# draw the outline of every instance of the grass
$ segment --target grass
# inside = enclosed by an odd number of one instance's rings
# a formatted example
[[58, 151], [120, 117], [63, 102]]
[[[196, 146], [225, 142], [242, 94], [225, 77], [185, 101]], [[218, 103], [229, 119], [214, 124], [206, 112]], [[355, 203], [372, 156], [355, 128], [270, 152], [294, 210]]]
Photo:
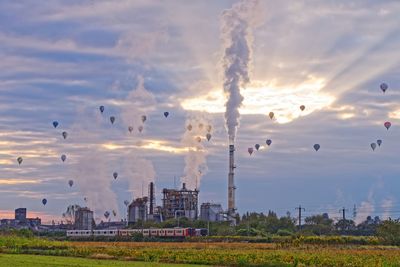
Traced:
[[46, 256], [37, 255], [5, 254], [0, 254], [0, 267], [7, 267], [11, 266], [16, 267], [54, 267], [58, 266], [89, 267], [155, 267], [159, 267], [163, 266], [172, 267], [195, 266], [200, 266], [198, 265], [190, 265], [172, 264], [158, 263], [136, 262], [132, 262], [112, 260], [104, 260], [92, 259], [80, 258], [68, 257]]
[[322, 244], [314, 244], [297, 242], [276, 244], [266, 243], [250, 243], [196, 242], [192, 243], [184, 242], [175, 243], [149, 242], [80, 242], [52, 241], [40, 238], [25, 238], [13, 236], [0, 236], [0, 253], [9, 254], [29, 254], [53, 256], [100, 259], [105, 260], [121, 260], [127, 266], [127, 262], [136, 261], [150, 263], [170, 263], [216, 265], [221, 266], [361, 266], [400, 266], [400, 247], [392, 246], [341, 244], [334, 243]]

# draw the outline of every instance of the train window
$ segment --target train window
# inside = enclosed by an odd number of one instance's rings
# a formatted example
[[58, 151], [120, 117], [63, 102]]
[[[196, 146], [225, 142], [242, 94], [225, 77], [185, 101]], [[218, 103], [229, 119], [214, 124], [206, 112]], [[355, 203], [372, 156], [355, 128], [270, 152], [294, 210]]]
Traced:
[[104, 231], [104, 235], [105, 234], [108, 232]]

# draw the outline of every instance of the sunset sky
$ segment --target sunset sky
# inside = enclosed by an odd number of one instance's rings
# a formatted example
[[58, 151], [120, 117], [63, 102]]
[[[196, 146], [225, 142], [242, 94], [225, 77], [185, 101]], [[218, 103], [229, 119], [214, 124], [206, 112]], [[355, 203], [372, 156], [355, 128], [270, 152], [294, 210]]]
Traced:
[[[87, 205], [96, 211], [96, 218], [101, 218], [104, 211], [117, 210], [117, 220], [125, 216], [124, 201], [147, 194], [147, 182], [155, 180], [157, 194], [157, 205], [161, 205], [160, 191], [166, 187], [180, 186], [181, 178], [190, 185], [198, 184], [201, 202], [215, 202], [227, 207], [228, 140], [224, 117], [226, 97], [223, 90], [223, 59], [224, 47], [221, 36], [221, 14], [238, 1], [73, 0], [35, 1], [0, 1], [0, 218], [12, 217], [14, 208], [23, 207], [47, 221], [51, 219], [61, 220], [61, 215], [69, 204]], [[331, 1], [289, 1], [263, 0], [254, 17], [258, 20], [251, 29], [250, 82], [241, 89], [244, 100], [240, 110], [241, 116], [236, 138], [236, 205], [239, 212], [273, 210], [282, 215], [289, 211], [295, 215], [295, 207], [301, 204], [306, 209], [305, 215], [327, 212], [334, 218], [340, 216], [339, 209], [345, 207], [352, 213], [354, 204], [358, 210], [358, 221], [369, 215], [400, 217], [400, 169], [399, 164], [400, 138], [400, 2], [387, 0]], [[258, 143], [262, 147], [250, 156], [246, 150]], [[370, 144], [379, 139], [384, 142], [372, 152]], [[210, 142], [205, 139], [207, 125], [212, 126]], [[390, 88], [384, 94], [379, 87], [384, 81]], [[383, 124], [389, 120], [393, 126], [387, 131]], [[317, 152], [312, 148], [317, 142], [322, 148]], [[64, 130], [69, 134], [65, 141], [61, 134]], [[272, 121], [268, 116], [270, 111], [276, 114]], [[42, 198], [49, 200], [46, 206], [41, 205]], [[99, 110], [100, 105], [106, 106], [103, 115]], [[115, 116], [115, 124], [110, 123], [109, 116]], [[62, 153], [68, 157], [64, 163], [60, 158]], [[272, 140], [272, 146], [265, 145], [267, 138]], [[53, 120], [59, 122], [57, 129], [52, 126]], [[17, 161], [18, 156], [24, 159], [20, 166]], [[113, 179], [113, 172], [118, 172], [118, 179]], [[69, 187], [68, 182], [72, 178], [74, 185]]]

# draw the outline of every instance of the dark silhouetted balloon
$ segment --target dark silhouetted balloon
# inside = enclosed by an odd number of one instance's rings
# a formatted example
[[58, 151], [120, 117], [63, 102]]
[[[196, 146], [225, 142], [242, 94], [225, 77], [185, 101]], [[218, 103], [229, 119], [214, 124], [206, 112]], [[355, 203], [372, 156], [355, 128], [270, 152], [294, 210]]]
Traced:
[[187, 130], [190, 131], [191, 131], [193, 127], [192, 126], [190, 123], [187, 127]]
[[169, 115], [169, 112], [164, 112], [164, 116], [166, 119]]
[[68, 183], [70, 187], [72, 187], [74, 182], [72, 181], [74, 180], [69, 180]]
[[272, 140], [268, 139], [267, 138], [266, 143], [269, 147], [272, 143]]
[[270, 119], [273, 119], [274, 117], [274, 112], [270, 112], [269, 115]]
[[19, 157], [18, 156], [17, 161], [19, 165], [23, 162], [23, 158], [21, 157]]
[[203, 129], [204, 126], [201, 122], [198, 126], [199, 129]]
[[253, 152], [254, 151], [252, 147], [248, 148], [248, 152], [251, 156]]
[[320, 149], [320, 145], [318, 144], [314, 144], [314, 146], [313, 146], [316, 152], [317, 151]]
[[390, 126], [391, 128], [391, 123], [389, 122], [385, 122], [384, 125], [387, 130], [389, 130]]
[[378, 147], [379, 146], [381, 146], [382, 142], [382, 140], [377, 140]]
[[129, 201], [127, 200], [124, 201], [125, 206], [128, 206], [129, 205]]
[[110, 121], [113, 125], [115, 121], [115, 117], [113, 116], [110, 117]]
[[88, 198], [86, 197], [84, 197], [84, 201], [87, 202], [88, 200]]
[[138, 129], [139, 132], [141, 133], [143, 130], [144, 129], [143, 126], [139, 126]]
[[116, 173], [115, 171], [113, 174], [114, 179], [117, 179], [118, 175], [117, 171]]
[[386, 83], [382, 83], [380, 86], [380, 88], [383, 92], [384, 94], [385, 92], [388, 88], [388, 85]]
[[373, 151], [376, 149], [376, 143], [371, 143], [370, 145]]
[[209, 142], [211, 138], [212, 137], [210, 133], [207, 133], [206, 137]]
[[200, 143], [201, 141], [201, 137], [197, 136], [196, 139], [196, 141]]
[[56, 127], [60, 124], [56, 121], [52, 121], [54, 122], [52, 123], [54, 127], [54, 128], [58, 128]]
[[211, 125], [207, 125], [207, 131], [210, 132], [211, 132], [212, 128], [212, 126]]
[[61, 159], [64, 163], [67, 157], [66, 156], [66, 155], [63, 154], [61, 157]]
[[134, 127], [130, 126], [129, 125], [128, 130], [131, 134], [133, 130], [133, 128]]
[[47, 199], [43, 198], [45, 199], [42, 199], [42, 204], [45, 205], [47, 204]]
[[256, 144], [255, 147], [257, 151], [259, 150], [260, 146], [259, 144]]
[[305, 106], [303, 105], [301, 105], [300, 108], [301, 111], [304, 111], [305, 110]]
[[145, 115], [143, 115], [142, 114], [141, 119], [143, 123], [147, 120], [147, 116]]
[[64, 131], [63, 133], [62, 131], [62, 135], [64, 139], [66, 139], [68, 135], [68, 133]]
[[104, 106], [100, 106], [99, 109], [101, 113], [103, 113], [105, 109], [105, 107]]
[[114, 217], [117, 215], [116, 211], [114, 209], [112, 212]]
[[110, 214], [107, 210], [104, 214], [104, 216], [107, 220], [108, 218], [110, 215]]

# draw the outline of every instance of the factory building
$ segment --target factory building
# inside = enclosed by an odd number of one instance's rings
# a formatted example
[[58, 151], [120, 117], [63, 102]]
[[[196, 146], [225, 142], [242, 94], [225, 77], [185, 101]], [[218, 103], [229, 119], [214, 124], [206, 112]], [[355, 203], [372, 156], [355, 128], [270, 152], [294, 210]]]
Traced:
[[128, 224], [133, 224], [139, 221], [147, 221], [148, 210], [148, 206], [147, 205], [148, 200], [147, 196], [142, 198], [138, 198], [131, 203], [128, 207]]
[[15, 220], [21, 223], [25, 223], [27, 218], [27, 209], [25, 208], [17, 208], [19, 209], [15, 209]]
[[81, 230], [92, 230], [94, 221], [93, 211], [92, 211], [88, 208], [78, 208], [76, 212], [75, 213], [75, 228]]
[[162, 214], [165, 220], [166, 219], [181, 217], [186, 217], [192, 220], [197, 219], [198, 215], [198, 195], [199, 191], [197, 189], [193, 190], [187, 190], [186, 186], [184, 182], [181, 190], [171, 189], [163, 189], [162, 194], [163, 192], [163, 201]]
[[202, 203], [200, 209], [200, 220], [214, 222], [223, 221], [224, 219], [224, 212], [222, 208], [221, 204], [207, 203]]

